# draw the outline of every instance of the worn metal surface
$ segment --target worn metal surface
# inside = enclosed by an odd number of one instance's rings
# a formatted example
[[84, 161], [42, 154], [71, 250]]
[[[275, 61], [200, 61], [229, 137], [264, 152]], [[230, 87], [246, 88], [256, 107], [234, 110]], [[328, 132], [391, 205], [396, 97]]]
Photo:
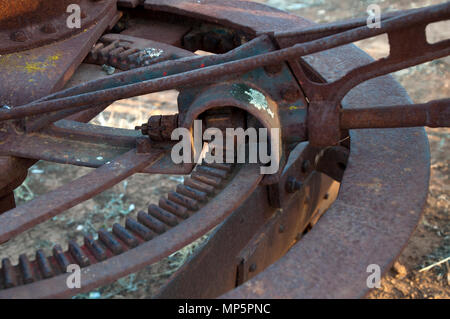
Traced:
[[[189, 173], [193, 165], [175, 166], [168, 155], [171, 144], [166, 142], [170, 129], [176, 126], [191, 128], [195, 119], [224, 126], [228, 118], [213, 109], [221, 107], [242, 109], [228, 123], [250, 127], [281, 128], [279, 173], [262, 179], [257, 166], [245, 165], [235, 173], [222, 164], [199, 166], [179, 189], [138, 215], [138, 221], [127, 219], [125, 226], [114, 225], [112, 233], [99, 229], [99, 239], [86, 238], [83, 248], [70, 242], [68, 253], [55, 246], [53, 257], [46, 258], [39, 250], [33, 262], [22, 255], [19, 266], [11, 266], [9, 260], [2, 261], [1, 297], [64, 297], [72, 294], [65, 284], [65, 267], [68, 260], [82, 264], [85, 291], [130, 273], [171, 253], [210, 230], [229, 216], [230, 223], [224, 223], [197, 257], [173, 278], [172, 287], [183, 285], [183, 296], [195, 294], [191, 287], [201, 287], [201, 297], [217, 296], [246, 279], [251, 279], [226, 297], [362, 297], [367, 290], [365, 266], [376, 262], [385, 271], [400, 251], [417, 222], [427, 193], [429, 159], [424, 131], [418, 128], [352, 131], [356, 128], [448, 125], [449, 99], [408, 107], [409, 100], [401, 87], [384, 74], [450, 54], [449, 39], [432, 45], [426, 42], [424, 32], [426, 24], [450, 18], [450, 4], [386, 15], [381, 29], [368, 29], [360, 20], [315, 27], [303, 19], [263, 5], [244, 1], [145, 1], [141, 3], [157, 21], [158, 12], [183, 18], [180, 22], [189, 32], [178, 32], [174, 38], [184, 38], [174, 46], [134, 37], [139, 33], [100, 36], [119, 17], [114, 6], [92, 30], [35, 50], [47, 50], [42, 57], [46, 59], [69, 43], [82, 49], [65, 58], [62, 65], [52, 62], [36, 79], [14, 64], [2, 67], [0, 77], [18, 81], [19, 86], [5, 85], [0, 92], [0, 102], [14, 106], [0, 109], [0, 155], [28, 158], [22, 163], [0, 162], [8, 171], [16, 164], [26, 166], [38, 159], [101, 168], [75, 182], [0, 216], [0, 242], [76, 204], [135, 172]], [[71, 114], [71, 120], [87, 120], [115, 100], [168, 89], [180, 90], [178, 115], [162, 126], [163, 118], [150, 119], [141, 132], [98, 127], [62, 119]], [[185, 275], [204, 268], [207, 256], [225, 258], [218, 248], [228, 245], [222, 237], [240, 229], [234, 225], [241, 222], [242, 208], [254, 204], [255, 198], [261, 210], [253, 211], [255, 224], [248, 220], [241, 228], [250, 230], [239, 243], [229, 243], [235, 255], [247, 246], [241, 257], [221, 263], [208, 276], [224, 273], [223, 277], [199, 284]], [[307, 191], [313, 167], [343, 181], [338, 199], [324, 216], [320, 201], [299, 201]], [[98, 80], [90, 81], [44, 97], [63, 85], [94, 44], [87, 61], [113, 64], [126, 71]], [[374, 62], [348, 43], [384, 33], [388, 33], [391, 51], [388, 58]], [[25, 177], [8, 173], [0, 199], [0, 207], [12, 207], [11, 191]], [[308, 224], [316, 224], [283, 258], [252, 279], [253, 275], [280, 257], [279, 251], [287, 251], [294, 233], [305, 228]], [[22, 84], [31, 79], [41, 86], [24, 99], [17, 90], [33, 87]], [[295, 226], [278, 239], [275, 230], [281, 219]], [[309, 197], [321, 196], [328, 181], [321, 180]], [[215, 55], [195, 56], [187, 50], [210, 49]], [[33, 61], [31, 57], [11, 53], [21, 64]], [[132, 12], [139, 1], [119, 1]], [[309, 147], [301, 152], [298, 143], [309, 139]], [[177, 296], [173, 288], [167, 288], [164, 296]], [[157, 139], [146, 139], [141, 133], [153, 134]], [[273, 240], [278, 243], [275, 251], [267, 243]], [[169, 26], [155, 23], [162, 33]], [[259, 269], [247, 264], [250, 260], [261, 265]], [[110, 173], [110, 164], [122, 164]], [[348, 162], [346, 148], [351, 150]]]
[[405, 127], [416, 127], [420, 126], [439, 127], [450, 127], [450, 98], [437, 101], [432, 101], [424, 104], [410, 105], [383, 106], [383, 107], [352, 110], [342, 110], [340, 117], [340, 128], [345, 129], [376, 128]]
[[[181, 223], [181, 219], [177, 221], [178, 226], [171, 229], [170, 221], [166, 221], [161, 234], [148, 242], [144, 242], [135, 248], [128, 250], [114, 257], [110, 252], [109, 258], [101, 262], [96, 263], [89, 267], [82, 269], [83, 287], [76, 293], [86, 292], [96, 287], [136, 271], [144, 266], [155, 262], [173, 253], [204, 234], [222, 221], [236, 209], [241, 201], [252, 193], [260, 181], [259, 167], [255, 165], [245, 165], [238, 170], [236, 176], [230, 180], [225, 188], [215, 196], [214, 200], [207, 202], [201, 209]], [[17, 287], [13, 289], [0, 290], [0, 298], [34, 298], [39, 297], [43, 298], [66, 297], [73, 295], [73, 291], [67, 288], [66, 281], [68, 274], [60, 271], [60, 275], [47, 280]], [[148, 214], [146, 214], [139, 220], [149, 227]], [[89, 260], [94, 264], [95, 257], [91, 256]], [[228, 198], [235, 198], [235, 202], [229, 202]], [[127, 245], [118, 243], [124, 250]], [[87, 248], [83, 252], [89, 256]], [[149, 215], [153, 214], [149, 206]], [[226, 201], [230, 205], [223, 205]], [[158, 233], [162, 231], [153, 230]]]
[[[111, 1], [71, 0], [50, 1], [42, 0], [20, 0], [16, 1], [2, 0], [0, 2], [0, 37], [0, 54], [7, 54], [43, 46], [56, 41], [60, 41], [84, 32], [100, 22], [108, 15], [110, 10], [115, 9], [116, 5], [115, 0]], [[73, 10], [68, 11], [69, 5], [76, 5], [80, 7], [80, 16], [81, 20], [80, 28], [69, 28], [67, 23]]]
[[27, 203], [0, 216], [0, 242], [2, 243], [8, 240], [12, 237], [34, 225], [48, 219], [86, 199], [90, 198], [117, 183], [130, 176], [141, 168], [150, 164], [163, 154], [160, 150], [155, 150], [152, 154], [144, 155], [138, 155], [132, 150], [113, 161], [105, 163], [104, 165], [92, 172], [43, 196]]
[[[292, 153], [282, 174], [280, 185], [284, 185], [287, 177], [294, 177], [304, 183], [302, 189], [283, 198], [283, 205], [278, 208], [266, 200], [273, 195], [274, 190], [261, 184], [220, 226], [215, 229], [202, 249], [187, 263], [174, 274], [169, 282], [158, 295], [157, 298], [210, 298], [218, 296], [242, 283], [263, 270], [270, 264], [284, 254], [314, 219], [319, 217], [333, 201], [339, 188], [338, 183], [325, 175], [315, 172], [313, 164], [305, 171], [295, 169], [295, 165], [301, 165], [305, 161], [313, 161], [319, 150], [307, 146], [306, 142], [298, 145]], [[220, 276], [216, 275], [220, 269]], [[330, 195], [325, 198], [325, 194]]]

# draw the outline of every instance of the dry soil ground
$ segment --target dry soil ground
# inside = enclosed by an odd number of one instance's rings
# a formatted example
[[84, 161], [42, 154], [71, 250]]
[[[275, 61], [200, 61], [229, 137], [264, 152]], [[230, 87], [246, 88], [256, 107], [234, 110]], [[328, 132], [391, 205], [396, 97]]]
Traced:
[[[450, 298], [450, 272], [449, 262], [441, 264], [427, 271], [419, 272], [423, 268], [450, 256], [450, 228], [449, 205], [450, 188], [449, 179], [450, 129], [427, 129], [431, 152], [431, 180], [428, 200], [423, 217], [406, 248], [393, 269], [382, 279], [382, 287], [371, 292], [368, 298]], [[36, 248], [43, 248], [48, 253], [55, 242], [67, 245], [69, 239], [81, 240], [82, 233], [92, 233], [100, 226], [111, 227], [113, 223], [122, 220], [128, 215], [135, 215], [151, 202], [155, 203], [159, 197], [180, 182], [180, 177], [168, 176], [146, 176], [136, 175], [81, 205], [77, 206], [17, 237], [2, 247], [2, 257], [9, 256], [16, 261], [19, 253], [27, 253], [31, 257]], [[301, 1], [285, 0], [259, 1], [303, 16], [316, 22], [327, 22], [364, 15], [369, 3], [379, 4], [383, 11], [420, 7], [441, 2], [422, 0], [415, 1], [401, 0], [370, 1], [308, 0]], [[147, 267], [141, 271], [121, 279], [112, 284], [97, 289], [89, 293], [76, 296], [76, 298], [147, 298], [152, 296], [174, 270], [182, 264], [195, 248], [196, 243], [155, 264]], [[129, 128], [144, 122], [150, 114], [176, 112], [176, 92], [165, 92], [117, 102], [96, 118], [93, 122], [104, 125]], [[421, 102], [450, 96], [450, 58], [448, 57], [395, 73], [396, 79], [406, 88], [414, 102]], [[27, 180], [16, 192], [18, 203], [27, 201], [84, 174], [90, 170], [42, 162], [38, 162], [31, 170]], [[375, 58], [380, 57], [386, 49], [386, 42], [381, 38], [362, 41], [357, 44]], [[432, 29], [432, 37], [449, 37], [450, 28], [439, 26]]]

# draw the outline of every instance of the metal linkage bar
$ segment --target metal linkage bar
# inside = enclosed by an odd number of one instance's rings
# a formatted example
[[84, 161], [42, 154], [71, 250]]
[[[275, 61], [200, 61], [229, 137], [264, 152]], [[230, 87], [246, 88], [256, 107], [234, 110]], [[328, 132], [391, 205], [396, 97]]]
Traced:
[[[127, 83], [119, 87], [103, 89], [69, 97], [64, 97], [30, 104], [8, 110], [0, 110], [0, 120], [15, 119], [47, 112], [61, 110], [91, 104], [98, 104], [145, 94], [189, 85], [193, 83], [217, 81], [225, 75], [245, 73], [256, 68], [298, 58], [302, 56], [311, 54], [385, 33], [389, 33], [411, 27], [415, 30], [420, 27], [424, 28], [426, 24], [450, 18], [450, 3], [440, 4], [408, 13], [386, 20], [381, 28], [375, 29], [364, 27], [359, 27], [340, 33], [272, 52], [260, 54], [235, 61], [227, 62], [216, 65], [205, 64], [202, 68], [196, 69], [191, 66], [190, 70], [177, 74], [173, 74], [171, 69], [161, 72], [158, 78], [137, 83]], [[395, 66], [380, 69], [370, 72], [344, 85], [340, 83], [342, 87], [338, 96], [342, 96], [352, 87], [364, 80], [377, 76], [444, 56], [450, 54], [450, 42], [449, 40], [429, 46], [422, 46], [420, 51], [422, 55], [415, 60], [405, 62], [404, 58], [395, 53], [391, 59], [396, 61]], [[135, 71], [131, 71], [126, 75], [132, 77]], [[341, 79], [347, 81], [352, 74]]]
[[400, 105], [370, 108], [342, 110], [340, 116], [340, 124], [341, 128], [346, 129], [377, 128], [412, 127], [422, 126], [437, 127], [450, 127], [450, 99], [444, 99], [442, 100], [432, 101], [424, 104], [406, 105]]
[[134, 149], [112, 161], [104, 165], [92, 172], [43, 196], [22, 205], [5, 213], [0, 216], [0, 243], [7, 241], [12, 237], [62, 212], [116, 184], [159, 159], [163, 152], [160, 150], [155, 150], [150, 154], [138, 155]]

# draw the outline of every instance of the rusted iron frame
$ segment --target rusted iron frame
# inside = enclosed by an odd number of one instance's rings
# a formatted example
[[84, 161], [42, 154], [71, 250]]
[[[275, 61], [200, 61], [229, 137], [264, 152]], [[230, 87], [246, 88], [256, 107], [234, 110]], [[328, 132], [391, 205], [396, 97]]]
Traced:
[[[182, 248], [209, 231], [224, 220], [238, 207], [241, 202], [252, 194], [261, 180], [258, 166], [253, 164], [245, 164], [239, 170], [233, 180], [217, 195], [215, 200], [209, 203], [198, 212], [174, 228], [158, 236], [152, 240], [142, 244], [119, 255], [110, 258], [81, 270], [81, 275], [83, 279], [83, 286], [75, 292], [79, 293], [87, 292], [101, 285], [139, 270], [144, 266], [155, 262]], [[68, 297], [74, 294], [73, 290], [68, 288], [66, 284], [67, 277], [71, 273], [66, 273], [54, 277], [47, 280], [0, 291], [0, 298], [56, 298]], [[1, 241], [8, 237], [6, 230], [0, 232]], [[16, 225], [17, 229], [25, 226]], [[229, 198], [236, 199], [230, 203]], [[0, 229], [4, 229], [1, 223]]]
[[[0, 9], [3, 10], [2, 14], [10, 18], [0, 21], [0, 54], [7, 54], [31, 49], [49, 44], [56, 41], [61, 41], [70, 37], [74, 36], [83, 32], [97, 23], [112, 9], [116, 7], [115, 1], [102, 2], [87, 0], [61, 0], [56, 3], [47, 1], [37, 2], [33, 0], [22, 1], [19, 3], [8, 0], [2, 0], [0, 3]], [[66, 27], [67, 19], [68, 15], [66, 13], [67, 9], [70, 4], [77, 4], [82, 8], [81, 15], [81, 24], [80, 28], [70, 28]], [[14, 15], [19, 12], [21, 15]]]
[[[194, 67], [200, 67], [201, 65], [221, 63], [228, 61], [234, 60], [237, 52], [241, 56], [248, 56], [247, 51], [251, 52], [253, 46], [257, 45], [258, 41], [251, 44], [247, 44], [236, 50], [219, 56], [214, 55], [205, 57], [198, 56], [159, 63], [155, 65], [113, 75], [109, 77], [84, 84], [58, 92], [38, 100], [35, 102], [47, 101], [53, 99], [65, 97], [69, 97], [73, 95], [82, 94], [94, 89], [101, 90], [105, 88], [116, 87], [124, 83], [135, 83], [159, 77], [165, 70], [172, 69], [174, 73], [181, 73]], [[77, 113], [83, 110], [88, 111], [93, 107], [106, 107], [109, 103], [96, 106], [88, 105], [45, 114], [45, 116], [35, 116], [27, 119], [24, 125], [27, 132], [32, 132], [40, 129], [70, 114]]]
[[[56, 162], [93, 167], [97, 167], [102, 164], [112, 159], [115, 155], [120, 154], [126, 150], [123, 146], [133, 145], [141, 135], [136, 132], [124, 130], [117, 130], [117, 136], [114, 136], [115, 129], [111, 128], [104, 128], [86, 124], [77, 123], [66, 121], [60, 121], [53, 126], [43, 129], [37, 134], [28, 134], [11, 128], [8, 137], [8, 143], [4, 143], [0, 149], [0, 153], [32, 158], [39, 158]], [[222, 57], [206, 57], [212, 60], [228, 60], [235, 59], [240, 56], [247, 56], [253, 51], [260, 50], [271, 46], [271, 41], [266, 38], [251, 43], [241, 48]], [[122, 74], [104, 80], [100, 80], [97, 85], [102, 85], [120, 82], [123, 78]], [[74, 89], [68, 89], [68, 90], [54, 94], [54, 96], [65, 95]], [[72, 147], [77, 150], [77, 154], [67, 155]], [[102, 155], [103, 159], [97, 160], [94, 154]], [[45, 146], [46, 152], [42, 154], [40, 146]], [[142, 76], [152, 76], [147, 74], [142, 74]], [[54, 119], [53, 115], [49, 116]]]
[[40, 159], [60, 163], [91, 167], [98, 167], [120, 155], [136, 147], [137, 141], [142, 135], [138, 132], [134, 130], [119, 129], [83, 123], [74, 121], [62, 120], [55, 125], [45, 129], [41, 132], [33, 134], [17, 131], [12, 125], [10, 128], [3, 141], [0, 145], [0, 155], [17, 156], [23, 158]]
[[[10, 119], [45, 112], [86, 105], [90, 103], [96, 104], [153, 92], [185, 86], [198, 81], [214, 81], [224, 74], [237, 73], [243, 73], [258, 67], [275, 63], [314, 53], [359, 40], [385, 33], [395, 36], [395, 30], [410, 27], [415, 31], [419, 30], [424, 32], [425, 25], [429, 23], [442, 20], [448, 17], [450, 13], [450, 4], [443, 4], [391, 18], [383, 22], [383, 28], [373, 29], [361, 27], [338, 34], [276, 51], [213, 66], [207, 66], [203, 69], [190, 71], [161, 78], [109, 89], [74, 96], [35, 103], [6, 111], [0, 109], [0, 119]], [[426, 39], [422, 37], [421, 50], [415, 50], [406, 60], [404, 54], [399, 53], [400, 47], [392, 45], [394, 49], [386, 60], [377, 61], [349, 72], [346, 76], [332, 84], [315, 85], [321, 96], [320, 100], [335, 104], [353, 87], [365, 80], [450, 54], [449, 40], [432, 45], [426, 45]], [[319, 115], [325, 112], [327, 107], [332, 111], [333, 107], [326, 106], [313, 109]], [[334, 89], [325, 91], [325, 85], [333, 85]], [[333, 133], [337, 132], [340, 123], [333, 121], [336, 128]], [[324, 143], [329, 144], [330, 139]], [[319, 143], [324, 141], [313, 141]]]
[[[320, 173], [314, 171], [314, 163], [305, 170], [298, 169], [304, 161], [314, 162], [314, 158], [319, 154], [320, 150], [309, 146], [305, 143], [299, 143], [291, 153], [288, 163], [283, 171], [280, 184], [273, 187], [280, 187], [283, 201], [281, 206], [272, 205], [267, 199], [273, 196], [274, 189], [261, 185], [234, 211], [232, 215], [214, 230], [203, 247], [173, 275], [171, 280], [164, 286], [156, 298], [214, 298], [234, 288], [253, 276], [264, 270], [266, 266], [280, 257], [287, 251], [299, 233], [303, 232], [317, 212], [318, 207], [324, 202], [332, 203], [332, 194], [327, 200], [323, 198], [330, 184], [318, 182], [323, 178]], [[304, 187], [291, 193], [287, 193], [284, 187], [289, 176], [295, 178], [304, 183]], [[253, 253], [262, 253], [265, 258], [254, 258], [256, 269], [249, 270], [247, 257], [253, 254], [246, 252], [250, 245]], [[253, 243], [275, 231], [270, 247]], [[333, 188], [334, 196], [338, 192]]]
[[[290, 29], [287, 31], [279, 31], [274, 33], [274, 34], [278, 41], [287, 41], [293, 44], [307, 42], [353, 29], [360, 27], [367, 26], [367, 17], [357, 18], [347, 20], [321, 24], [299, 29]], [[405, 15], [406, 14], [415, 12], [422, 9], [422, 8], [405, 10], [383, 13], [380, 17], [380, 21], [381, 23], [388, 19]]]
[[340, 125], [341, 129], [383, 128], [408, 127], [424, 126], [435, 127], [441, 127], [450, 126], [450, 99], [441, 99], [443, 100], [432, 101], [423, 104], [407, 105], [401, 105], [377, 107], [349, 110], [341, 110], [340, 115]]
[[74, 206], [83, 201], [88, 199], [123, 180], [159, 159], [163, 152], [162, 150], [154, 150], [149, 154], [142, 155], [136, 154], [136, 150], [132, 150], [110, 162], [106, 163], [92, 172], [74, 181], [46, 194], [45, 196], [41, 196], [1, 215], [0, 216], [0, 243], [5, 242], [14, 236]]
[[[34, 100], [62, 88], [89, 51], [91, 47], [98, 37], [116, 22], [120, 15], [117, 10], [115, 4], [111, 2], [94, 5], [103, 12], [94, 11], [89, 13], [89, 17], [82, 17], [83, 32], [73, 31], [68, 39], [64, 34], [52, 33], [48, 37], [44, 34], [52, 28], [54, 20], [48, 20], [52, 15], [47, 13], [47, 9], [57, 12], [63, 16], [61, 23], [66, 23], [65, 11], [66, 7], [62, 1], [53, 6], [46, 1], [41, 3], [45, 8], [39, 7], [37, 12], [32, 12], [39, 17], [25, 20], [23, 16], [19, 17], [20, 27], [25, 33], [33, 32], [33, 40], [28, 39], [25, 43], [25, 47], [30, 48], [26, 54], [18, 53], [7, 54], [1, 57], [3, 63], [2, 74], [3, 85], [0, 93], [3, 104], [12, 105], [20, 105]], [[72, 120], [88, 121], [102, 110], [98, 108], [92, 108], [84, 112], [73, 114]], [[30, 63], [44, 64], [49, 72], [29, 72], [21, 66]], [[19, 4], [11, 4], [9, 0], [4, 2], [13, 10], [35, 6], [37, 1], [23, 1]], [[14, 172], [22, 177], [26, 177], [27, 168], [31, 166], [35, 161], [27, 160], [25, 164]], [[13, 189], [18, 186], [15, 179], [11, 177], [10, 184], [1, 188], [0, 193], [8, 189], [12, 193]], [[13, 207], [0, 201], [0, 213]], [[38, 46], [51, 38], [53, 43], [51, 46]], [[6, 35], [14, 30], [2, 29], [1, 34]], [[2, 165], [1, 169], [9, 171], [10, 167]], [[12, 43], [10, 49], [15, 46], [18, 51], [20, 49]], [[53, 61], [49, 64], [45, 64], [48, 59]], [[40, 31], [44, 31], [42, 39], [40, 36]], [[43, 17], [42, 22], [37, 20]], [[65, 53], [60, 55], [61, 50]], [[7, 44], [8, 40], [3, 42]]]
[[[343, 128], [339, 121], [340, 108], [339, 103], [348, 92], [359, 84], [368, 80], [450, 54], [450, 40], [445, 40], [431, 45], [426, 42], [425, 28], [428, 22], [417, 21], [408, 27], [387, 31], [390, 47], [390, 53], [388, 57], [354, 68], [340, 78], [329, 83], [315, 83], [306, 76], [298, 60], [291, 60], [290, 64], [294, 73], [301, 84], [304, 91], [310, 102], [308, 113], [308, 134], [310, 142], [317, 146], [324, 146], [337, 145], [341, 138], [340, 132]], [[403, 108], [410, 118], [419, 114], [418, 109], [422, 109], [419, 113], [426, 113], [426, 108], [439, 106], [439, 112], [433, 111], [434, 123], [439, 123], [444, 127], [447, 120], [446, 115], [449, 111], [450, 105], [446, 99], [441, 101], [432, 103], [430, 106], [418, 105], [411, 109]], [[418, 118], [407, 125], [405, 120], [400, 117], [396, 117], [398, 126], [426, 126], [427, 121], [418, 122]], [[347, 115], [353, 110], [346, 110]], [[450, 14], [447, 8], [446, 17]], [[281, 46], [289, 44], [281, 42]], [[398, 19], [405, 18], [401, 15]]]
[[[162, 54], [154, 58], [147, 55], [148, 60], [140, 62], [144, 66], [144, 62], [153, 65], [163, 61], [179, 59], [181, 58], [195, 56], [192, 52], [186, 50], [150, 40], [119, 34], [107, 34], [100, 38], [100, 44], [97, 44], [85, 60], [86, 63], [105, 64], [111, 65], [117, 67], [122, 70], [126, 70], [139, 67], [139, 60], [141, 56], [146, 56], [145, 49], [150, 48], [161, 50]], [[81, 107], [51, 113], [44, 116], [30, 117], [26, 119], [25, 128], [26, 132], [33, 132], [38, 131], [51, 124], [61, 119], [67, 118], [70, 115], [78, 113], [83, 110], [88, 110], [92, 107], [88, 105]], [[108, 103], [97, 106], [101, 109], [106, 107], [110, 104]], [[110, 57], [109, 53], [114, 51], [118, 52]], [[37, 101], [49, 100], [48, 96]], [[57, 95], [64, 96], [64, 92], [58, 92]], [[126, 53], [131, 51], [135, 53]], [[126, 68], [122, 68], [125, 64]], [[139, 55], [136, 57], [132, 56]]]

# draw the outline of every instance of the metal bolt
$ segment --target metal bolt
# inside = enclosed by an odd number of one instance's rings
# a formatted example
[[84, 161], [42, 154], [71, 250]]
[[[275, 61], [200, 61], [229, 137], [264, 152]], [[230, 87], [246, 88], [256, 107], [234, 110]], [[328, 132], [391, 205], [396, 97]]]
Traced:
[[299, 190], [302, 186], [302, 182], [301, 182], [296, 179], [292, 177], [288, 177], [287, 181], [286, 182], [286, 191], [289, 193], [293, 193]]
[[285, 226], [281, 224], [280, 223], [278, 231], [279, 233], [283, 233], [285, 230]]
[[254, 264], [251, 264], [249, 268], [249, 272], [253, 272], [256, 271], [257, 267], [257, 265], [253, 263]]
[[294, 86], [288, 86], [288, 87], [283, 89], [281, 93], [282, 96], [284, 100], [285, 100], [288, 102], [292, 102], [297, 101], [300, 95], [300, 92], [298, 88]]
[[136, 130], [141, 130], [141, 132], [143, 135], [147, 135], [148, 133], [148, 125], [149, 124], [145, 123], [140, 126], [136, 126], [135, 129]]

